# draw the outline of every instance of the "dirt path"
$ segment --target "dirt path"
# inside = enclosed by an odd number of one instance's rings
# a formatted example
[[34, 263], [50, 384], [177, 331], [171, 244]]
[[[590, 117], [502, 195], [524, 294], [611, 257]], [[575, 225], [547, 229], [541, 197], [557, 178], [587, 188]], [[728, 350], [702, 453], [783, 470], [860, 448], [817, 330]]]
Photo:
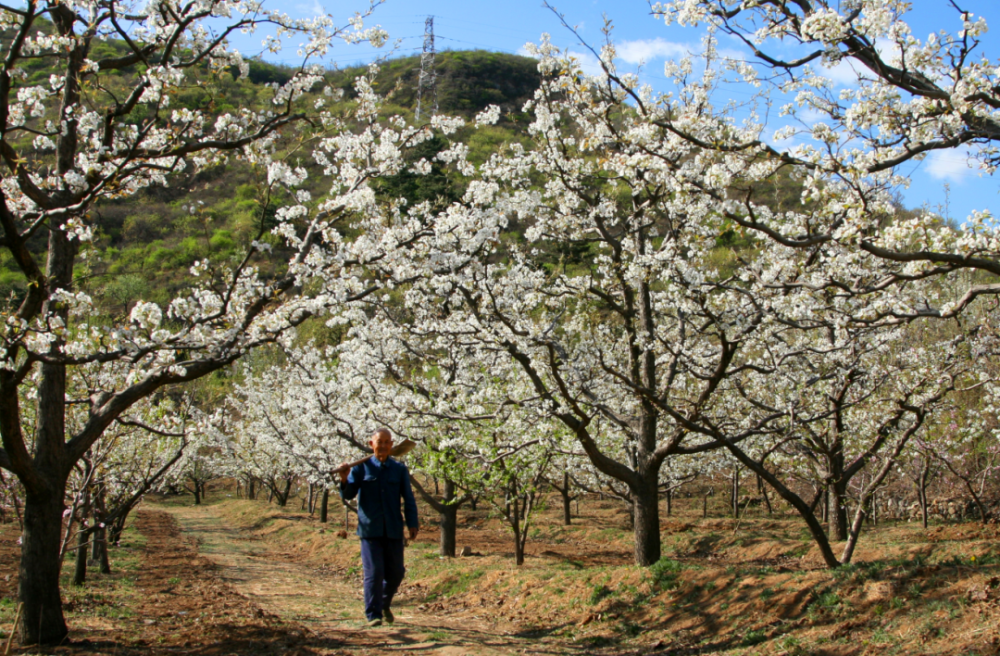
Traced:
[[164, 507], [179, 523], [185, 535], [197, 540], [199, 553], [218, 565], [220, 578], [265, 611], [307, 628], [313, 638], [343, 645], [335, 653], [410, 653], [431, 656], [522, 654], [564, 654], [578, 651], [558, 642], [540, 641], [537, 636], [519, 635], [513, 625], [496, 624], [487, 616], [452, 618], [420, 611], [415, 600], [407, 598], [404, 587], [393, 606], [396, 613], [396, 625], [370, 629], [363, 622], [361, 593], [357, 577], [347, 577], [345, 573], [319, 569], [296, 561], [293, 555], [269, 550], [268, 545], [249, 532], [228, 525], [215, 506]]

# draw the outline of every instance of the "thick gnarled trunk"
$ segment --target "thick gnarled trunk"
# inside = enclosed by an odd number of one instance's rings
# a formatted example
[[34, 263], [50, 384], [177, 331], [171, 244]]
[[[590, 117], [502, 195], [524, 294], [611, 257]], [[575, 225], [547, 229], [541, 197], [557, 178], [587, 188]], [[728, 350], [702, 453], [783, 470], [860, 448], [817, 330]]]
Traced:
[[846, 503], [847, 482], [844, 469], [844, 454], [839, 451], [829, 457], [831, 483], [829, 487], [827, 516], [828, 520], [828, 536], [831, 541], [837, 542], [846, 540], [848, 536], [848, 521]]
[[64, 504], [64, 485], [50, 483], [51, 490], [41, 493], [28, 493], [25, 500], [24, 525], [19, 573], [19, 600], [23, 606], [20, 627], [20, 639], [22, 644], [55, 644], [64, 640], [68, 631], [63, 613], [59, 585], [61, 564], [59, 554]]
[[652, 472], [641, 479], [639, 485], [632, 492], [634, 545], [635, 561], [637, 565], [644, 566], [652, 565], [660, 559], [661, 552], [660, 525], [657, 472]]

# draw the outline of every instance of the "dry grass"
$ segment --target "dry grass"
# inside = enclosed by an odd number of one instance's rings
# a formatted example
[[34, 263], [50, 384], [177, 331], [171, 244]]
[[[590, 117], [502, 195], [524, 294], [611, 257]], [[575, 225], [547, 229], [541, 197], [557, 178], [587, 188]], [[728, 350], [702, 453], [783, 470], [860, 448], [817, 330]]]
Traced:
[[[457, 544], [470, 547], [482, 556], [442, 560], [436, 555], [437, 530], [428, 526], [409, 552], [405, 593], [420, 601], [422, 610], [442, 617], [511, 622], [523, 631], [591, 650], [614, 652], [659, 648], [671, 653], [772, 654], [995, 654], [1000, 637], [997, 580], [1000, 570], [997, 528], [970, 524], [938, 525], [927, 531], [908, 523], [885, 524], [865, 534], [853, 564], [833, 573], [823, 568], [817, 552], [796, 518], [757, 516], [744, 519], [738, 528], [733, 518], [700, 518], [701, 508], [674, 503], [675, 515], [663, 523], [664, 560], [651, 570], [631, 565], [631, 536], [618, 503], [586, 500], [573, 526], [562, 526], [552, 504], [536, 520], [525, 566], [514, 568], [509, 535], [503, 525], [484, 511], [462, 511]], [[354, 577], [359, 576], [358, 545], [352, 534], [345, 540], [340, 523], [326, 526], [294, 509], [278, 509], [261, 502], [226, 499], [219, 509], [228, 520], [265, 540], [279, 554]]]
[[[884, 524], [866, 533], [853, 564], [832, 572], [822, 568], [815, 549], [796, 518], [757, 514], [738, 523], [728, 517], [701, 518], [701, 503], [674, 503], [674, 515], [663, 523], [663, 560], [651, 569], [632, 566], [631, 537], [620, 503], [585, 499], [572, 526], [562, 526], [553, 502], [534, 520], [525, 566], [514, 567], [511, 539], [504, 525], [484, 510], [460, 512], [458, 547], [468, 546], [480, 556], [439, 559], [433, 517], [424, 513], [424, 529], [407, 554], [408, 574], [401, 595], [428, 645], [450, 642], [464, 654], [527, 653], [802, 654], [997, 654], [1000, 643], [1000, 552], [997, 527], [972, 524], [939, 524], [926, 531], [911, 523]], [[282, 608], [264, 610], [219, 582], [217, 568], [163, 523], [129, 530], [125, 549], [114, 550], [116, 575], [95, 578], [84, 589], [65, 587], [73, 633], [92, 642], [75, 648], [90, 653], [156, 653], [161, 646], [194, 654], [249, 646], [248, 635], [271, 636], [252, 650], [282, 650], [287, 642], [303, 653], [380, 653], [371, 635], [336, 628], [306, 636], [294, 622], [276, 619]], [[214, 494], [208, 510], [255, 558], [257, 583], [294, 592], [298, 575], [311, 594], [355, 594], [361, 580], [357, 538], [344, 532], [338, 503], [330, 511], [337, 521], [324, 525], [293, 506], [286, 508]], [[16, 548], [9, 526], [0, 537], [0, 556], [8, 574], [0, 574], [0, 627], [11, 622]], [[182, 515], [190, 497], [153, 500], [152, 505]], [[320, 612], [356, 616], [358, 602], [352, 596]], [[302, 568], [269, 578], [268, 563], [299, 563]], [[207, 626], [194, 621], [212, 617]]]

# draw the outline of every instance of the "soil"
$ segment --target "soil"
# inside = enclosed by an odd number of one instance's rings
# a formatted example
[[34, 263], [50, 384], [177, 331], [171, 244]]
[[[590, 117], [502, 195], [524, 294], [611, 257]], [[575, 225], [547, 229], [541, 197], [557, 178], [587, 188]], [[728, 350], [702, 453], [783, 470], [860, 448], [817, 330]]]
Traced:
[[[169, 512], [181, 525], [185, 533], [198, 541], [199, 550], [216, 564], [219, 579], [267, 613], [280, 618], [290, 626], [305, 627], [307, 645], [314, 649], [318, 640], [322, 649], [313, 653], [338, 653], [335, 647], [345, 648], [350, 654], [415, 653], [440, 656], [463, 654], [483, 655], [520, 653], [530, 646], [541, 653], [535, 640], [517, 634], [517, 627], [493, 618], [462, 617], [454, 620], [440, 613], [429, 612], [420, 602], [419, 587], [404, 583], [393, 605], [396, 623], [372, 629], [364, 625], [360, 572], [346, 564], [310, 565], [306, 551], [276, 551], [261, 535], [229, 525], [220, 505], [170, 507]], [[306, 521], [302, 515], [275, 515], [285, 521]]]
[[[63, 587], [72, 642], [40, 653], [148, 655], [155, 654], [406, 654], [491, 656], [497, 654], [605, 654], [827, 656], [890, 654], [1000, 654], [1000, 532], [996, 526], [944, 523], [925, 531], [905, 522], [873, 528], [858, 551], [857, 564], [834, 572], [826, 571], [796, 519], [772, 517], [701, 519], [699, 505], [664, 520], [664, 561], [652, 569], [632, 567], [630, 535], [618, 505], [590, 499], [572, 527], [563, 526], [551, 507], [535, 520], [525, 566], [513, 567], [510, 540], [503, 526], [483, 510], [460, 514], [459, 547], [470, 548], [474, 556], [442, 561], [436, 555], [437, 532], [431, 521], [407, 552], [408, 575], [394, 605], [397, 623], [372, 629], [363, 622], [357, 539], [340, 525], [325, 525], [297, 509], [229, 498], [194, 507], [188, 497], [146, 501], [120, 547], [112, 550], [114, 574], [92, 576], [84, 588]], [[0, 631], [12, 622], [18, 548], [13, 525], [0, 527]]]
[[[210, 656], [234, 654], [270, 655], [289, 654], [338, 653], [340, 643], [307, 635], [307, 630], [292, 623], [283, 622], [237, 591], [219, 576], [219, 567], [198, 553], [193, 540], [183, 535], [176, 521], [163, 510], [143, 509], [138, 512], [135, 525], [146, 541], [133, 579], [120, 571], [115, 578], [136, 592], [129, 599], [130, 611], [123, 617], [103, 617], [101, 612], [85, 617], [73, 617], [77, 612], [108, 607], [100, 593], [87, 594], [64, 604], [71, 626], [70, 640], [64, 645], [43, 649], [15, 650], [11, 653], [141, 655], [171, 653]], [[18, 556], [19, 549], [8, 547], [7, 540], [1, 540], [0, 554], [5, 570]], [[1, 576], [3, 597], [10, 599], [17, 589]]]

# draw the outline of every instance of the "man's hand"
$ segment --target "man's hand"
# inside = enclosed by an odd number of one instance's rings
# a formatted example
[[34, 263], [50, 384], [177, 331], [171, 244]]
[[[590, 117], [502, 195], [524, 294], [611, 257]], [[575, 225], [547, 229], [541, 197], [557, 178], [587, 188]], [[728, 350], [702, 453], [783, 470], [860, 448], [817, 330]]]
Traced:
[[336, 471], [340, 478], [341, 484], [345, 484], [348, 482], [348, 478], [350, 471], [349, 467], [350, 463], [342, 463]]
[[419, 527], [410, 527], [408, 528], [409, 534], [409, 538], [411, 541], [416, 539], [419, 532]]

